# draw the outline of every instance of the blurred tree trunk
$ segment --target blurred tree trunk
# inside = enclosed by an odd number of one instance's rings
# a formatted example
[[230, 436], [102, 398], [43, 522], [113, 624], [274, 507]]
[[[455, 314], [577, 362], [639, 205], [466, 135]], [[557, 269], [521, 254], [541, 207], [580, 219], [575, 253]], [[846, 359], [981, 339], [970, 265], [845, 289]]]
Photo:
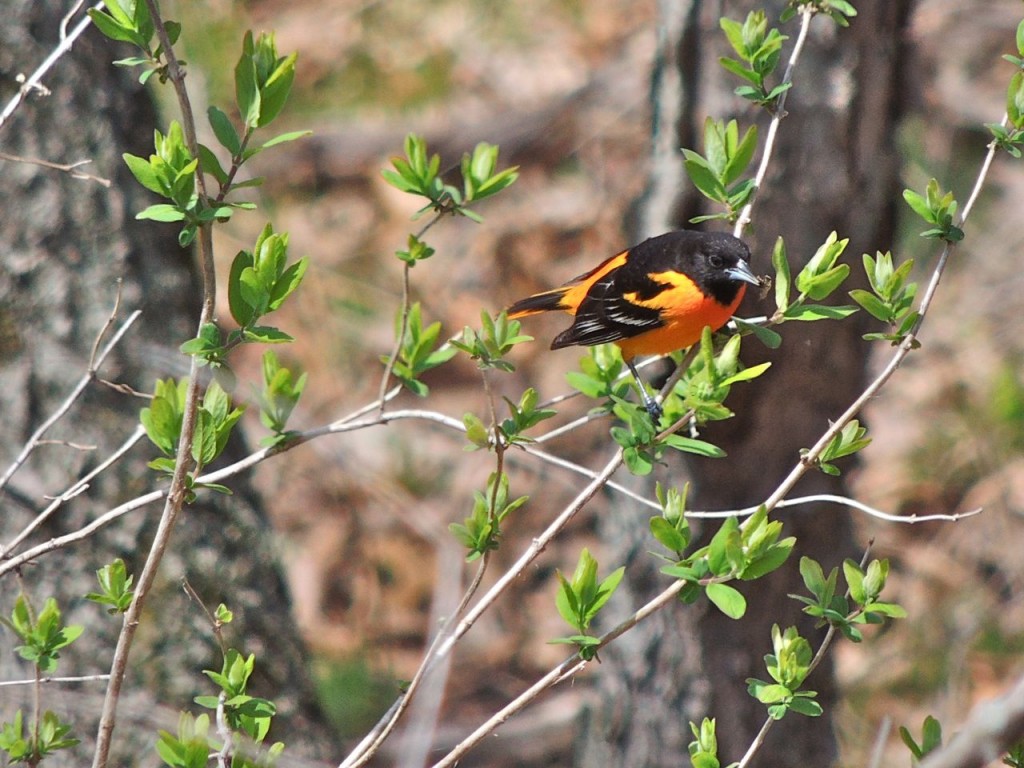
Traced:
[[[133, 214], [152, 201], [128, 173], [120, 153], [151, 155], [156, 116], [153, 102], [130, 73], [109, 63], [125, 54], [90, 29], [45, 80], [52, 96], [31, 95], [0, 133], [0, 150], [63, 164], [91, 158], [87, 171], [113, 180], [111, 189], [35, 165], [0, 161], [0, 243], [0, 408], [3, 414], [0, 466], [7, 467], [31, 432], [59, 405], [86, 370], [93, 342], [111, 311], [119, 280], [123, 280], [121, 319], [138, 307], [144, 314], [99, 375], [149, 392], [156, 378], [186, 374], [187, 362], [176, 347], [194, 333], [200, 295], [193, 262], [177, 245], [174, 226], [135, 221]], [[248, 481], [236, 480], [230, 497], [206, 493], [182, 515], [130, 657], [130, 675], [120, 707], [113, 765], [157, 765], [153, 747], [158, 727], [176, 731], [178, 709], [196, 710], [192, 696], [212, 690], [201, 669], [220, 667], [219, 652], [203, 612], [185, 596], [180, 583], [186, 578], [211, 610], [223, 600], [234, 612], [236, 621], [224, 629], [228, 644], [258, 657], [251, 693], [277, 701], [280, 714], [275, 731], [294, 756], [319, 754], [329, 740], [318, 711], [268, 522]], [[107, 673], [121, 620], [81, 597], [96, 588], [94, 571], [119, 556], [136, 572], [148, 550], [162, 505], [156, 504], [131, 514], [78, 544], [40, 559], [0, 584], [0, 611], [8, 615], [21, 588], [37, 607], [53, 595], [70, 622], [86, 625], [84, 636], [62, 652], [58, 675]], [[95, 384], [46, 437], [97, 446], [88, 452], [57, 444], [40, 446], [0, 498], [0, 543], [6, 545], [46, 504], [44, 495], [58, 493], [101, 461], [134, 430], [142, 401]], [[14, 76], [31, 70], [55, 48], [65, 4], [50, 0], [17, 0], [7, 3], [0, 31], [0, 97], [5, 104], [18, 86]], [[154, 487], [158, 479], [144, 464], [156, 454], [145, 439], [128, 457], [94, 482], [88, 492], [69, 502], [29, 540], [30, 545], [76, 530], [112, 507]], [[53, 764], [88, 764], [105, 685], [100, 682], [44, 689], [43, 706], [70, 720], [83, 744]], [[29, 667], [12, 652], [14, 637], [3, 629], [0, 653], [0, 680], [29, 678]], [[30, 701], [30, 688], [0, 688], [0, 721], [12, 719], [15, 709]], [[227, 451], [227, 462], [239, 458], [245, 449], [240, 440]]]
[[[787, 103], [776, 153], [747, 238], [752, 247], [755, 273], [770, 273], [770, 251], [777, 234], [784, 236], [794, 273], [833, 229], [851, 240], [844, 259], [859, 273], [859, 253], [891, 248], [899, 167], [894, 144], [901, 105], [902, 36], [912, 3], [876, 0], [856, 4], [859, 14], [845, 31], [826, 18], [816, 18]], [[803, 589], [796, 566], [800, 554], [818, 559], [828, 571], [845, 557], [858, 557], [846, 514], [833, 506], [806, 508], [777, 515], [799, 542], [791, 562], [770, 577], [742, 587], [750, 607], [742, 622], [731, 621], [712, 609], [675, 605], [642, 624], [602, 653], [601, 703], [587, 715], [578, 756], [578, 765], [679, 766], [691, 736], [685, 722], [716, 717], [722, 764], [740, 759], [765, 720], [765, 708], [747, 695], [745, 679], [765, 675], [762, 656], [771, 650], [770, 625], [796, 623], [815, 648], [822, 635], [786, 595]], [[798, 449], [810, 446], [862, 389], [868, 349], [860, 321], [786, 325], [782, 349], [770, 353], [751, 340], [744, 345], [747, 364], [772, 359], [773, 368], [753, 385], [734, 388], [729, 404], [738, 416], [706, 429], [705, 436], [728, 451], [728, 459], [702, 462], [692, 475], [694, 509], [727, 509], [747, 506], [767, 497], [798, 459]], [[763, 4], [662, 1], [662, 26], [653, 85], [653, 148], [650, 186], [635, 212], [634, 240], [687, 224], [688, 218], [705, 210], [684, 181], [679, 147], [701, 148], [700, 133], [705, 114], [725, 118], [736, 105], [731, 91], [738, 83], [718, 66], [718, 56], [731, 55], [717, 22], [722, 12], [737, 20]], [[793, 714], [776, 724], [753, 764], [776, 767], [832, 764], [837, 752], [832, 726], [835, 697], [831, 655], [807, 685], [818, 693], [827, 715], [813, 720]], [[646, 513], [623, 504], [601, 519], [603, 538], [618, 555], [608, 562], [631, 562], [622, 608], [637, 607], [665, 585], [647, 551]], [[843, 482], [814, 472], [792, 493], [844, 493]], [[764, 314], [772, 310], [751, 296], [740, 314]], [[756, 119], [763, 130], [767, 117], [747, 112], [738, 116], [743, 126]], [[785, 3], [768, 2], [768, 19], [776, 20]], [[789, 40], [777, 73], [781, 76], [793, 39]], [[782, 30], [795, 39], [796, 19]], [[682, 485], [686, 472], [672, 479]]]

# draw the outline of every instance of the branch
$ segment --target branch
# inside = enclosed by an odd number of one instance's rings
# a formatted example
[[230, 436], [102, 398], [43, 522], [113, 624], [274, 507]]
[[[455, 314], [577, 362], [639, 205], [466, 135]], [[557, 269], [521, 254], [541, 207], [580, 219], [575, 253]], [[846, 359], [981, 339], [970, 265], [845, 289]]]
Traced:
[[87, 490], [91, 481], [119, 460], [145, 435], [144, 427], [137, 426], [133, 433], [107, 458], [87, 474], [78, 480], [56, 498], [5, 547], [0, 547], [0, 560], [6, 559], [13, 550], [19, 545], [57, 510], [63, 503], [72, 499]]
[[[63, 55], [70, 51], [73, 44], [91, 23], [91, 19], [86, 15], [75, 27], [70, 34], [65, 34], [67, 18], [62, 21], [60, 42], [54, 50], [23, 83], [13, 98], [9, 101], [0, 115], [0, 129], [7, 120], [24, 100], [27, 94], [33, 90], [47, 91], [41, 84], [42, 79]], [[102, 0], [94, 5], [93, 9], [100, 10], [105, 6]]]
[[[786, 89], [779, 96], [767, 134], [764, 152], [754, 180], [753, 193], [741, 212], [734, 227], [733, 236], [740, 238], [752, 218], [752, 211], [758, 192], [763, 184], [774, 147], [776, 137], [781, 121], [786, 115], [784, 108], [788, 93]], [[806, 40], [811, 20], [817, 11], [811, 4], [802, 5], [799, 11], [801, 19], [800, 29], [784, 73], [782, 84], [792, 83], [792, 75]]]
[[0, 688], [5, 687], [21, 686], [54, 683], [81, 683], [88, 682], [105, 681], [109, 679], [109, 675], [105, 674], [95, 674], [97, 675], [50, 677], [43, 677], [30, 679], [9, 681], [0, 681]]
[[108, 179], [92, 175], [78, 170], [82, 166], [93, 162], [87, 159], [68, 164], [56, 163], [40, 159], [19, 156], [0, 151], [0, 160], [28, 164], [69, 173], [72, 178], [83, 180], [93, 181], [107, 188], [111, 188], [112, 182]]
[[[123, 622], [116, 646], [96, 740], [93, 768], [106, 768], [115, 723], [117, 706], [127, 667], [128, 657], [136, 630], [141, 620], [145, 600], [153, 585], [177, 518], [185, 501], [187, 476], [192, 464], [191, 452], [200, 398], [199, 357], [192, 356], [175, 467], [160, 521]], [[195, 121], [184, 81], [185, 75], [179, 63], [155, 0], [145, 0], [167, 62], [168, 73], [177, 95], [185, 138], [192, 157], [199, 158]], [[199, 262], [202, 279], [202, 304], [198, 324], [199, 329], [213, 320], [216, 294], [216, 277], [213, 256], [211, 224], [207, 223], [198, 227]], [[205, 209], [209, 204], [203, 171], [200, 167], [195, 174], [196, 189], [200, 204]]]
[[[67, 413], [95, 377], [96, 372], [116, 345], [120, 342], [127, 331], [141, 315], [141, 311], [136, 310], [125, 321], [108, 344], [97, 356], [95, 352], [87, 370], [69, 395], [50, 417], [43, 422], [30, 437], [12, 464], [0, 478], [0, 491], [6, 486], [11, 478], [24, 463], [41, 441], [43, 435]], [[96, 340], [99, 341], [110, 322], [110, 320]]]

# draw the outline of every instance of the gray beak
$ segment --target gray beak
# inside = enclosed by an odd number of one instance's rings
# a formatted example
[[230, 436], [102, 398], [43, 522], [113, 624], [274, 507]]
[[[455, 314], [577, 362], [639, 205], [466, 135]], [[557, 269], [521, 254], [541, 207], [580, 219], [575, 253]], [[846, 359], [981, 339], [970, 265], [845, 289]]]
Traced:
[[760, 285], [758, 278], [754, 275], [746, 261], [741, 258], [734, 267], [727, 269], [726, 274], [733, 279], [755, 285]]

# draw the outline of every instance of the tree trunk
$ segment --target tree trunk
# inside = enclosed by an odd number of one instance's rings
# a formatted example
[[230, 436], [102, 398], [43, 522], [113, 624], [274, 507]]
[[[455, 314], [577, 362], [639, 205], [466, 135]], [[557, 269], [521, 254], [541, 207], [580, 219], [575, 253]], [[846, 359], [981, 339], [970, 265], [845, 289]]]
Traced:
[[[851, 239], [844, 258], [859, 273], [859, 253], [890, 249], [898, 190], [895, 139], [901, 101], [902, 36], [911, 2], [861, 2], [849, 29], [839, 29], [827, 18], [816, 18], [788, 99], [775, 156], [748, 235], [755, 273], [770, 273], [770, 250], [777, 235], [784, 236], [794, 274], [832, 230]], [[603, 651], [601, 704], [586, 718], [578, 765], [678, 766], [691, 738], [686, 721], [716, 717], [722, 764], [741, 758], [765, 719], [765, 708], [746, 693], [747, 677], [766, 677], [762, 656], [771, 651], [770, 626], [796, 623], [815, 648], [822, 637], [787, 594], [804, 590], [796, 567], [799, 556], [808, 554], [829, 570], [845, 557], [858, 557], [845, 513], [833, 505], [777, 513], [798, 544], [791, 561], [770, 577], [742, 587], [750, 608], [740, 623], [713, 610], [676, 604]], [[868, 348], [860, 320], [786, 325], [782, 349], [770, 352], [748, 339], [743, 356], [749, 365], [771, 359], [773, 368], [753, 385], [735, 387], [728, 403], [738, 416], [705, 429], [704, 436], [727, 450], [728, 458], [690, 467], [692, 508], [729, 509], [756, 504], [772, 491], [798, 459], [800, 447], [809, 447], [863, 388]], [[681, 191], [681, 146], [696, 148], [705, 114], [724, 118], [737, 102], [728, 95], [737, 84], [717, 64], [718, 56], [731, 55], [718, 24], [722, 4], [693, 0], [689, 3], [661, 2], [663, 25], [653, 89], [654, 135], [650, 190], [636, 208], [634, 240], [683, 225], [702, 209], [693, 194]], [[836, 694], [829, 657], [807, 684], [825, 707], [826, 716], [813, 720], [792, 714], [776, 724], [752, 765], [779, 767], [833, 763], [837, 751], [831, 721]], [[665, 584], [647, 550], [650, 546], [640, 510], [624, 506], [601, 519], [603, 537], [616, 554], [609, 562], [632, 562], [620, 598], [624, 610], [640, 605]], [[843, 482], [815, 472], [804, 480], [793, 495], [843, 492]], [[762, 315], [772, 310], [750, 297], [740, 315]], [[740, 21], [756, 3], [730, 3], [728, 15]], [[769, 2], [768, 17], [775, 20], [785, 3]], [[756, 117], [748, 111], [737, 117], [743, 127]], [[795, 38], [796, 20], [781, 31]], [[789, 40], [778, 72], [780, 77], [793, 39]], [[765, 115], [757, 115], [763, 144]], [[671, 480], [682, 486], [682, 469]]]
[[[7, 467], [31, 432], [55, 410], [86, 370], [93, 341], [108, 318], [121, 280], [121, 319], [138, 307], [143, 315], [98, 375], [150, 392], [155, 378], [185, 375], [188, 362], [176, 347], [194, 333], [199, 301], [196, 271], [188, 253], [178, 248], [174, 226], [136, 221], [133, 215], [152, 201], [126, 170], [121, 152], [149, 156], [156, 117], [153, 103], [132, 74], [109, 63], [126, 54], [90, 29], [44, 81], [52, 95], [31, 94], [0, 133], [0, 150], [64, 164], [90, 158], [86, 171], [113, 180], [110, 188], [35, 165], [1, 161], [0, 194], [0, 408], [3, 414], [0, 466]], [[153, 746], [158, 728], [176, 731], [178, 709], [198, 710], [191, 697], [213, 689], [201, 670], [220, 667], [220, 656], [206, 617], [181, 589], [185, 578], [211, 610], [223, 601], [234, 611], [235, 621], [224, 629], [228, 645], [258, 655], [251, 693], [274, 700], [280, 709], [275, 730], [294, 756], [318, 755], [329, 741], [317, 708], [268, 523], [248, 481], [238, 480], [230, 497], [205, 493], [183, 513], [132, 651], [126, 695], [121, 702], [112, 765], [157, 765]], [[57, 675], [108, 673], [120, 621], [81, 596], [96, 589], [94, 570], [120, 556], [135, 573], [148, 551], [161, 507], [157, 503], [130, 514], [78, 544], [50, 554], [2, 580], [0, 610], [8, 616], [20, 589], [38, 609], [47, 597], [55, 596], [68, 622], [86, 625], [82, 637], [62, 652]], [[46, 505], [45, 494], [57, 494], [104, 459], [134, 430], [143, 401], [93, 382], [68, 414], [45, 437], [97, 446], [88, 452], [59, 444], [41, 445], [1, 497], [0, 546], [4, 546]], [[63, 4], [50, 0], [17, 0], [7, 3], [0, 33], [0, 89], [4, 104], [14, 93], [16, 74], [30, 71], [57, 46]], [[67, 503], [27, 542], [28, 546], [80, 528], [110, 508], [158, 485], [158, 477], [144, 465], [157, 453], [145, 439], [128, 456], [90, 485], [88, 492]], [[83, 743], [53, 764], [85, 765], [89, 760], [105, 683], [44, 687], [42, 704], [72, 723]], [[30, 678], [30, 667], [13, 654], [14, 635], [4, 630], [0, 679]], [[0, 689], [0, 722], [31, 701], [30, 687]], [[226, 461], [238, 459], [246, 449], [239, 440], [227, 452]]]

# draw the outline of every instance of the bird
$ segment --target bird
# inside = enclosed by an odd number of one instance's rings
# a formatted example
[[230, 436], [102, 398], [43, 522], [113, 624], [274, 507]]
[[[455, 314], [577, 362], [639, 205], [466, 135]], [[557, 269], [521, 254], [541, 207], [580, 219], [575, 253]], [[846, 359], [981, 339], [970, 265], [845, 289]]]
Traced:
[[633, 362], [637, 356], [662, 355], [691, 346], [699, 340], [706, 326], [715, 332], [729, 320], [744, 297], [746, 284], [761, 285], [749, 266], [750, 250], [743, 241], [729, 234], [681, 229], [652, 237], [609, 258], [561, 286], [518, 300], [505, 310], [511, 320], [560, 309], [575, 317], [570, 327], [553, 338], [551, 350], [577, 345], [590, 346], [611, 342], [621, 349], [623, 360], [636, 380], [646, 409], [655, 425], [661, 418], [661, 407], [648, 391]]

